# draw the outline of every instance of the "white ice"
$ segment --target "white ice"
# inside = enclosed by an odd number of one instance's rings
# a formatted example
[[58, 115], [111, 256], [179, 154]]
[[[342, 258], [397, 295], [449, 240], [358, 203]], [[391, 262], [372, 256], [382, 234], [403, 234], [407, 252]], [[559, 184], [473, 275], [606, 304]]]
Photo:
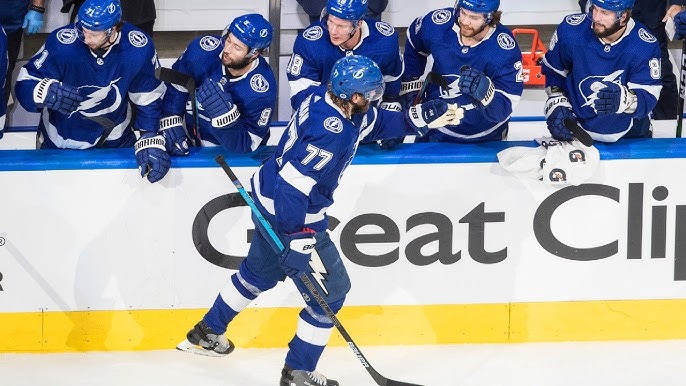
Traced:
[[[424, 385], [497, 386], [644, 386], [649, 385], [674, 386], [686, 384], [683, 372], [686, 355], [686, 340], [642, 342], [614, 342], [450, 345], [438, 346], [361, 347], [364, 354], [377, 371], [387, 378]], [[45, 354], [0, 354], [0, 386], [150, 386], [154, 385], [175, 386], [249, 386], [277, 386], [286, 349], [238, 349], [227, 357], [215, 358], [200, 356], [173, 350], [138, 352], [100, 352]], [[342, 386], [376, 385], [348, 347], [334, 347], [326, 349], [318, 367], [319, 371], [339, 381]]]

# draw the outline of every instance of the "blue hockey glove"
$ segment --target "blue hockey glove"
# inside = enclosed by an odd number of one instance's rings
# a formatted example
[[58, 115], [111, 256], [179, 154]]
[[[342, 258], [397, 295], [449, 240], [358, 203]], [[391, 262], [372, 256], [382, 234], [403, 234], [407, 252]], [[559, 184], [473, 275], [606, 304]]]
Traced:
[[544, 107], [544, 111], [546, 118], [547, 127], [553, 137], [558, 140], [564, 141], [568, 141], [572, 139], [573, 135], [570, 130], [565, 127], [564, 122], [565, 119], [569, 119], [576, 122], [576, 118], [572, 110], [572, 107], [566, 96], [560, 92], [557, 92], [550, 95]]
[[464, 109], [454, 104], [449, 104], [441, 99], [437, 99], [428, 101], [418, 105], [410, 107], [405, 113], [405, 120], [416, 132], [419, 137], [423, 136], [431, 129], [442, 127], [449, 125], [458, 125], [464, 115]]
[[189, 142], [182, 124], [182, 119], [178, 114], [160, 119], [160, 133], [164, 138], [167, 152], [174, 156], [185, 156], [189, 154]]
[[55, 110], [63, 114], [68, 115], [77, 110], [80, 104], [85, 98], [79, 94], [79, 90], [71, 86], [62, 83], [50, 78], [44, 78], [38, 83], [34, 89], [33, 94], [34, 101], [37, 105], [46, 107], [50, 109]]
[[26, 30], [28, 34], [33, 34], [39, 32], [42, 28], [44, 23], [43, 18], [43, 13], [38, 12], [33, 10], [29, 10], [25, 16], [23, 22], [22, 28]]
[[462, 94], [468, 95], [476, 101], [480, 107], [486, 107], [491, 103], [495, 95], [495, 89], [493, 84], [489, 77], [482, 72], [471, 67], [465, 66], [465, 68], [461, 71], [458, 86]]
[[206, 116], [211, 119], [211, 123], [214, 128], [223, 129], [229, 128], [235, 124], [240, 116], [240, 113], [235, 105], [229, 92], [225, 91], [226, 85], [221, 82], [215, 82], [207, 78], [198, 90], [196, 96], [200, 108], [202, 108]]
[[141, 177], [147, 177], [148, 181], [152, 183], [159, 181], [166, 175], [171, 165], [170, 155], [167, 152], [165, 145], [165, 140], [163, 136], [152, 132], [144, 132], [134, 146], [136, 160], [140, 171]]
[[606, 86], [597, 92], [597, 98], [595, 99], [593, 107], [598, 115], [620, 114], [625, 112], [630, 113], [636, 110], [637, 97], [631, 90], [620, 84], [609, 82], [602, 82]]
[[293, 278], [297, 277], [308, 269], [310, 259], [312, 253], [315, 249], [316, 241], [314, 237], [315, 233], [313, 230], [305, 228], [300, 232], [284, 235], [283, 240], [285, 245], [285, 249], [279, 259], [279, 264], [283, 270], [289, 277]]
[[381, 149], [386, 150], [390, 150], [394, 148], [398, 145], [404, 142], [404, 137], [400, 137], [398, 138], [386, 139], [378, 140], [377, 143]]
[[682, 11], [675, 15], [673, 19], [675, 24], [675, 35], [674, 39], [679, 40], [683, 39], [686, 35], [686, 11]]

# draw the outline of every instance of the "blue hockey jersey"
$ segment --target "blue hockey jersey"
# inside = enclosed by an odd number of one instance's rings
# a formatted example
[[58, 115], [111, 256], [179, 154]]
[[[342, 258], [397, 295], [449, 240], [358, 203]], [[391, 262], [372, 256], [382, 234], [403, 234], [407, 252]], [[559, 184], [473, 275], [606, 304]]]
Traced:
[[10, 80], [6, 80], [6, 74], [8, 67], [8, 61], [7, 38], [4, 30], [0, 25], [0, 134], [4, 129], [6, 118], [6, 113], [7, 105], [5, 102], [7, 97], [5, 94], [5, 82]]
[[[581, 126], [596, 140], [606, 142], [614, 142], [627, 133], [633, 126], [649, 126], [648, 115], [656, 105], [661, 89], [661, 67], [659, 46], [655, 37], [648, 32], [645, 26], [630, 19], [622, 37], [612, 44], [604, 44], [593, 32], [591, 25], [592, 21], [584, 14], [568, 15], [558, 27], [551, 40], [549, 49], [544, 57], [542, 70], [546, 77], [546, 86], [555, 86], [563, 89], [571, 104]], [[615, 82], [626, 86], [636, 94], [638, 103], [636, 111], [631, 114], [623, 113], [598, 116], [593, 107], [593, 102], [599, 89], [604, 87], [601, 82]]]
[[[428, 56], [432, 55], [434, 60], [431, 71], [442, 76], [448, 85], [447, 91], [432, 83], [428, 84], [423, 101], [440, 98], [445, 99], [449, 103], [457, 103], [465, 109], [465, 114], [459, 125], [432, 130], [421, 140], [428, 141], [461, 142], [472, 142], [501, 139], [508, 128], [508, 121], [523, 92], [523, 73], [521, 52], [510, 30], [499, 24], [486, 35], [483, 40], [472, 46], [464, 45], [460, 38], [459, 28], [455, 23], [454, 12], [452, 8], [436, 10], [414, 20], [408, 29], [408, 38], [406, 42], [404, 55], [405, 69], [402, 79], [404, 83], [419, 79], [425, 71]], [[458, 85], [461, 68], [466, 65], [481, 71], [491, 79], [496, 91], [494, 99], [485, 109], [475, 106], [470, 96], [461, 94]]]
[[358, 114], [348, 120], [327, 94], [325, 86], [314, 88], [294, 114], [277, 147], [275, 154], [266, 161], [251, 179], [253, 196], [261, 212], [281, 235], [301, 231], [304, 226], [319, 232], [326, 230], [328, 225], [326, 211], [333, 203], [333, 196], [343, 173], [354, 157], [360, 140], [365, 137], [375, 140], [400, 137], [414, 133], [405, 123], [402, 112], [372, 108], [366, 114]]
[[[39, 129], [43, 142], [41, 148], [87, 149], [96, 145], [104, 129], [87, 117], [106, 117], [116, 125], [104, 143], [103, 147], [131, 147], [136, 139], [132, 129], [154, 132], [158, 130], [165, 85], [154, 77], [154, 72], [159, 63], [153, 43], [146, 34], [125, 22], [114, 43], [102, 56], [98, 56], [79, 40], [73, 25], [68, 25], [52, 32], [48, 37], [45, 44], [21, 70], [16, 83], [16, 93], [18, 101], [28, 111], [41, 113]], [[34, 88], [44, 78], [51, 78], [76, 88], [85, 99], [74, 113], [66, 115], [53, 110], [37, 106], [34, 100]], [[135, 120], [132, 123], [132, 111], [128, 102], [136, 109]]]
[[[253, 61], [249, 70], [240, 77], [233, 78], [223, 65], [221, 59], [223, 44], [219, 36], [203, 36], [192, 41], [184, 52], [173, 65], [173, 69], [191, 76], [199, 88], [206, 78], [218, 82], [225, 76], [228, 80], [228, 91], [240, 114], [236, 123], [227, 129], [217, 129], [211, 126], [211, 119], [205, 116], [201, 107], [198, 113], [199, 136], [205, 144], [222, 146], [229, 151], [244, 153], [253, 151], [266, 139], [269, 129], [272, 113], [275, 106], [278, 92], [274, 75], [270, 67], [264, 58], [260, 57]], [[164, 100], [163, 116], [176, 115], [181, 116], [186, 111], [185, 121], [188, 132], [193, 133], [194, 122], [188, 106], [189, 93], [185, 88], [169, 84]]]
[[398, 33], [390, 24], [365, 17], [359, 28], [362, 34], [360, 42], [351, 50], [345, 50], [332, 44], [330, 38], [328, 30], [319, 21], [314, 23], [297, 37], [294, 45], [287, 72], [290, 87], [291, 105], [295, 110], [311, 91], [309, 87], [327, 84], [334, 64], [340, 58], [354, 54], [367, 56], [379, 66], [384, 77], [385, 87], [384, 100], [397, 100], [400, 90], [400, 78], [404, 69], [399, 50]]

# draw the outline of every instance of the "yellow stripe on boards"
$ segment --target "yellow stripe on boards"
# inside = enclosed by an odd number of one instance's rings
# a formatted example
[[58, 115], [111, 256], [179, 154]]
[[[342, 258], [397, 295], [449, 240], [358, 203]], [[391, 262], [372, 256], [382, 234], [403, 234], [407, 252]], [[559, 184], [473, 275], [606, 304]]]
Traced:
[[[639, 300], [445, 305], [403, 306], [358, 306], [344, 307], [338, 317], [359, 346], [479, 343], [515, 343], [522, 342], [686, 339], [686, 299], [673, 300]], [[100, 351], [173, 349], [191, 327], [202, 318], [206, 310], [137, 310], [17, 313], [0, 313], [0, 352], [33, 352]], [[299, 308], [247, 308], [231, 324], [227, 334], [239, 347], [254, 348], [286, 348], [295, 331]], [[335, 329], [330, 344], [339, 346], [346, 344]]]

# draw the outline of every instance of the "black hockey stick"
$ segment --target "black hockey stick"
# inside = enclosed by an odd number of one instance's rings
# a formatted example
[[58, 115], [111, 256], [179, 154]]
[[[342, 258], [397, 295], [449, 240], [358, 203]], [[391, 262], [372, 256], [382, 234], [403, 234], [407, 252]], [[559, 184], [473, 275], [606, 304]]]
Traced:
[[199, 128], [198, 119], [198, 115], [196, 95], [196, 84], [194, 78], [184, 73], [169, 68], [159, 67], [155, 71], [155, 76], [158, 80], [183, 87], [188, 91], [191, 104], [192, 114], [194, 127], [192, 135], [189, 135], [195, 146], [200, 146], [200, 137], [198, 133]]
[[686, 82], [686, 38], [682, 42], [681, 65], [680, 71], [679, 94], [678, 98], [677, 119], [676, 138], [681, 138], [682, 132], [682, 121], [683, 119]]
[[413, 105], [416, 105], [420, 103], [424, 95], [426, 88], [429, 83], [435, 84], [448, 91], [448, 84], [444, 77], [441, 75], [432, 71], [430, 71], [425, 78], [422, 84], [421, 88], [413, 101]]
[[[306, 274], [302, 273], [299, 278], [307, 288], [320, 306], [325, 312], [337, 329], [348, 345], [374, 380], [380, 386], [422, 386], [420, 385], [392, 380], [383, 376], [374, 369], [355, 343], [349, 334]], [[275, 252], [280, 253], [285, 249], [282, 241], [275, 232], [270, 224], [259, 211], [250, 195], [246, 192], [240, 181], [226, 162], [222, 155], [217, 155], [215, 160], [222, 168], [236, 188], [239, 193], [268, 234], [277, 248]]]
[[563, 119], [563, 123], [566, 128], [571, 131], [574, 136], [584, 145], [589, 147], [593, 145], [593, 140], [588, 133], [584, 129], [579, 126], [577, 122], [571, 119]]
[[103, 128], [103, 132], [101, 136], [95, 145], [98, 148], [102, 147], [104, 143], [107, 139], [116, 125], [113, 121], [108, 118], [100, 116], [94, 116], [92, 117], [86, 117], [86, 119], [90, 120], [101, 126]]

